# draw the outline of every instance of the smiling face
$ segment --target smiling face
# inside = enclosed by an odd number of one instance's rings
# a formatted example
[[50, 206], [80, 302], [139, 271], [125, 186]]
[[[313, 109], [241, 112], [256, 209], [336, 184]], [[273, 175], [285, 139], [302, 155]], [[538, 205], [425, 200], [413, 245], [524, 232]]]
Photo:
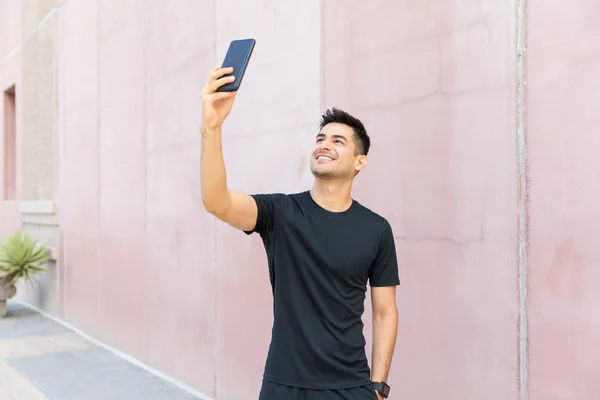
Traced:
[[366, 167], [367, 163], [367, 156], [358, 154], [356, 140], [353, 128], [347, 125], [339, 123], [329, 123], [322, 128], [316, 139], [315, 147], [312, 152], [310, 165], [311, 171], [316, 178], [329, 180], [340, 179], [353, 179], [358, 172]]

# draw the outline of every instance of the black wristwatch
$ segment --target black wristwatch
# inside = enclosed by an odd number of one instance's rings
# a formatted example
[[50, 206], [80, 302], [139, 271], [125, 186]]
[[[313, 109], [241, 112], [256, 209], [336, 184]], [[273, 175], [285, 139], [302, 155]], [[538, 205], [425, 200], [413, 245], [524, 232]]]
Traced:
[[371, 382], [372, 386], [374, 390], [378, 392], [383, 398], [387, 398], [389, 395], [390, 390], [390, 386], [388, 385], [384, 382]]

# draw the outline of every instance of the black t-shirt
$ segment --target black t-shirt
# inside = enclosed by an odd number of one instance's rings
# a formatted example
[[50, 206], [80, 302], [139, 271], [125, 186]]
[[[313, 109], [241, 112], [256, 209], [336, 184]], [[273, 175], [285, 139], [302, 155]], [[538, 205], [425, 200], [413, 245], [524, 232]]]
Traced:
[[362, 319], [367, 281], [373, 286], [393, 286], [399, 284], [397, 260], [392, 230], [387, 220], [354, 201], [348, 210], [338, 213], [328, 211], [318, 205], [307, 191], [297, 194], [265, 194], [253, 195], [258, 207], [257, 223], [253, 231], [261, 235], [267, 254], [270, 280], [274, 298], [274, 321], [270, 346], [264, 374], [265, 379], [290, 386], [314, 389], [341, 389], [370, 384], [370, 370], [366, 355]]

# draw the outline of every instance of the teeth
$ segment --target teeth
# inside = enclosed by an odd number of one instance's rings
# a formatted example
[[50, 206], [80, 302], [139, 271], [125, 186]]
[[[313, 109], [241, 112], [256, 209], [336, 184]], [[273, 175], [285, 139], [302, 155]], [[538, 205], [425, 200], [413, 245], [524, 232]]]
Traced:
[[320, 156], [316, 159], [323, 159], [332, 160], [332, 158], [325, 156]]

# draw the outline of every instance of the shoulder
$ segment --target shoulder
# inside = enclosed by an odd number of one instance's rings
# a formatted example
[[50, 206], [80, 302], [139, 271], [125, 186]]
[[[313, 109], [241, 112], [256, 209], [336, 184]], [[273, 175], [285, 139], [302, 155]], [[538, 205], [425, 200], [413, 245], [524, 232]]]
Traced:
[[357, 216], [361, 218], [363, 223], [369, 224], [370, 226], [375, 227], [384, 231], [391, 230], [391, 226], [389, 222], [385, 217], [354, 200], [356, 202]]
[[292, 204], [296, 203], [303, 200], [304, 193], [293, 193], [289, 194], [278, 192], [274, 192], [272, 193], [265, 193], [251, 194], [251, 195], [257, 203], [259, 207], [264, 206], [274, 207], [279, 208], [285, 208]]
[[304, 194], [303, 192], [297, 193], [291, 193], [291, 194], [279, 192], [274, 192], [270, 193], [261, 193], [249, 194], [257, 200], [263, 200], [280, 201], [284, 202], [285, 201], [293, 201], [302, 198]]

